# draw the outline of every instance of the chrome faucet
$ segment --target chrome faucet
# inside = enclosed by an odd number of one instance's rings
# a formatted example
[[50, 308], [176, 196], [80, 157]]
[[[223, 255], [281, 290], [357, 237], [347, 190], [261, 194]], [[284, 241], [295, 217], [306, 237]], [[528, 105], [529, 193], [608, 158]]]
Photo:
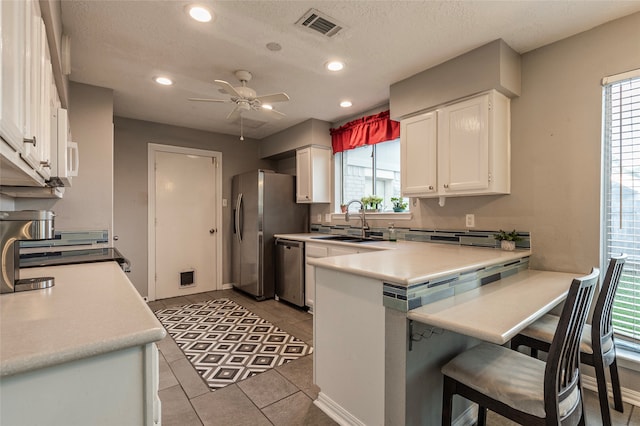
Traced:
[[361, 237], [366, 239], [366, 233], [370, 228], [366, 220], [365, 209], [365, 205], [359, 200], [355, 199], [348, 202], [347, 204], [345, 216], [345, 219], [348, 223], [350, 219], [349, 211], [349, 207], [352, 203], [356, 203], [360, 204], [361, 209], [362, 217], [360, 218], [362, 227], [361, 228]]
[[50, 211], [0, 211], [0, 255], [1, 259], [0, 280], [0, 293], [7, 293], [52, 287], [54, 283], [53, 277], [48, 277], [25, 279], [19, 279], [19, 240], [40, 240], [54, 238], [54, 213]]

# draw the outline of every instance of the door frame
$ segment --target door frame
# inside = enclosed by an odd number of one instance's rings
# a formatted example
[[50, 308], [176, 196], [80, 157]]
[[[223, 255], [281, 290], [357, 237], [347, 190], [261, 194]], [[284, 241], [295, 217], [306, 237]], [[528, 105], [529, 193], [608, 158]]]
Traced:
[[151, 143], [148, 143], [148, 161], [147, 165], [148, 177], [148, 215], [147, 219], [148, 225], [148, 276], [147, 293], [150, 301], [156, 300], [155, 278], [156, 266], [156, 253], [155, 222], [156, 204], [155, 181], [155, 157], [157, 152], [163, 152], [187, 155], [194, 155], [215, 158], [216, 198], [216, 206], [215, 208], [216, 220], [215, 226], [217, 230], [216, 249], [216, 259], [215, 288], [218, 290], [222, 289], [222, 260], [223, 256], [222, 249], [222, 152], [214, 151]]

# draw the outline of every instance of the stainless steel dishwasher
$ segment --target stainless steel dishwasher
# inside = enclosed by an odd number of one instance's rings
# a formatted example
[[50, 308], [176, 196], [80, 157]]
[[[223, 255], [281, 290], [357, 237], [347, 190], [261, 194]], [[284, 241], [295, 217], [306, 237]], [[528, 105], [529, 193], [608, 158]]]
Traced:
[[305, 302], [304, 287], [305, 276], [304, 275], [304, 243], [299, 241], [295, 241], [283, 239], [276, 239], [276, 259], [275, 272], [276, 276], [275, 291], [277, 297], [298, 306], [303, 307]]

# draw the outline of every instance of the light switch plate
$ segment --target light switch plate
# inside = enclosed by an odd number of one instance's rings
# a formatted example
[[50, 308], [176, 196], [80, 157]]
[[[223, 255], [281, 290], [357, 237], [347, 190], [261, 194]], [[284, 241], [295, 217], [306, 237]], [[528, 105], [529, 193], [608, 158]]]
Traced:
[[326, 213], [325, 216], [325, 222], [330, 223], [331, 221], [331, 215], [330, 213]]
[[317, 222], [322, 222], [322, 214], [318, 213], [317, 216]]

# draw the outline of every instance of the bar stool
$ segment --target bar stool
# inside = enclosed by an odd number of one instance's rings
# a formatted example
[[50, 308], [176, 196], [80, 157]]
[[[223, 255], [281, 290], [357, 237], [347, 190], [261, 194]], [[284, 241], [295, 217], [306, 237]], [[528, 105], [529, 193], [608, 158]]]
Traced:
[[[591, 325], [586, 324], [582, 334], [580, 348], [580, 359], [582, 363], [592, 366], [595, 370], [602, 421], [605, 426], [611, 425], [611, 420], [606, 382], [605, 369], [609, 366], [613, 392], [614, 406], [617, 411], [623, 412], [623, 406], [617, 366], [612, 321], [612, 309], [615, 296], [627, 255], [623, 255], [611, 257], [594, 309]], [[531, 356], [537, 357], [537, 350], [548, 352], [553, 334], [558, 322], [558, 316], [547, 314], [527, 328], [511, 340], [511, 348], [517, 350], [519, 346], [526, 346], [531, 348]]]
[[599, 269], [593, 268], [590, 274], [572, 281], [549, 352], [547, 363], [498, 345], [482, 343], [459, 355], [441, 368], [444, 375], [442, 426], [450, 426], [452, 421], [452, 395], [457, 394], [479, 405], [477, 426], [486, 425], [486, 409], [491, 410], [523, 425], [585, 425], [579, 365], [579, 348], [580, 338], [589, 310], [599, 275]]

